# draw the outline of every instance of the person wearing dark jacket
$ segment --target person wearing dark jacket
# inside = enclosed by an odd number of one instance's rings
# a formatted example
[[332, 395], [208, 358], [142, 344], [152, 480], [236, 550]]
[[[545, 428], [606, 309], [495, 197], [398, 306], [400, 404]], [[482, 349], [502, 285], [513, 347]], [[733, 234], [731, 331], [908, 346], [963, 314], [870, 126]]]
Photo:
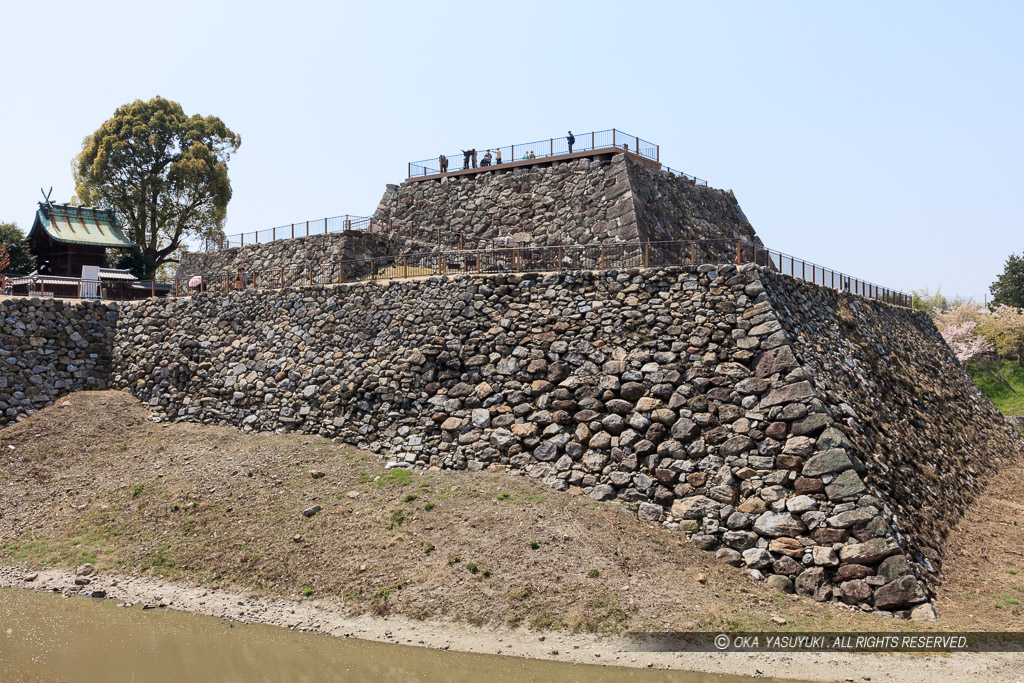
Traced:
[[446, 173], [448, 169], [448, 158], [443, 154], [439, 156], [439, 163], [440, 173]]
[[575, 138], [570, 130], [566, 139], [568, 144], [568, 150], [571, 155], [572, 149], [575, 142]]
[[468, 170], [470, 167], [470, 161], [475, 150], [462, 150], [464, 157], [464, 165], [463, 170]]

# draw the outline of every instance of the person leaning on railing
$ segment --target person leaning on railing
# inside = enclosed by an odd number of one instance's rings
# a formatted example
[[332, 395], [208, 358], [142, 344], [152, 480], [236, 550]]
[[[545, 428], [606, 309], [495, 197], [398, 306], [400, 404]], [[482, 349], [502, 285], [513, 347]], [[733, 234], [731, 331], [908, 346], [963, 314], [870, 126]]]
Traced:
[[488, 150], [483, 157], [480, 164], [481, 167], [486, 167], [491, 165], [492, 157], [491, 152], [492, 151]]

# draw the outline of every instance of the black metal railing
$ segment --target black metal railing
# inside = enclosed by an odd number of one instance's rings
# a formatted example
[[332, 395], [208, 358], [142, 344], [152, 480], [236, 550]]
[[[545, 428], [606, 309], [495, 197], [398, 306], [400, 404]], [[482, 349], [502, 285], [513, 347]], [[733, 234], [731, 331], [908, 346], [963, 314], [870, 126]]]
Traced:
[[[513, 162], [552, 158], [575, 153], [617, 148], [660, 163], [660, 151], [658, 145], [616, 129], [575, 133], [575, 141], [570, 151], [567, 135], [530, 142], [495, 147], [477, 148], [475, 157], [466, 154], [470, 148], [446, 156], [448, 161], [447, 172], [484, 167], [484, 156], [491, 151], [490, 166], [497, 166], [499, 152], [502, 164]], [[408, 179], [441, 174], [440, 157], [408, 163]]]
[[900, 291], [881, 286], [753, 242], [728, 239], [708, 239], [655, 242], [637, 242], [560, 246], [515, 245], [482, 249], [440, 250], [384, 256], [366, 259], [320, 263], [258, 271], [243, 270], [207, 273], [172, 281], [171, 294], [177, 296], [204, 291], [224, 291], [301, 286], [322, 286], [352, 282], [399, 279], [450, 275], [577, 270], [603, 270], [728, 263], [753, 263], [779, 273], [816, 284], [905, 307], [911, 307], [913, 297]]
[[210, 251], [265, 243], [283, 239], [288, 239], [358, 230], [370, 230], [373, 226], [371, 217], [350, 215], [349, 214], [303, 221], [246, 233], [241, 233], [205, 240], [201, 245], [203, 251]]

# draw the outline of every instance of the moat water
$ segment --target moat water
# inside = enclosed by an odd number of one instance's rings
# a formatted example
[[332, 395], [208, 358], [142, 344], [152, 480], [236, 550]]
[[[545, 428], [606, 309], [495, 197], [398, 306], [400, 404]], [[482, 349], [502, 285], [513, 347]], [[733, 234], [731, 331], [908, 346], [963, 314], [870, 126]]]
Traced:
[[14, 683], [144, 683], [217, 683], [361, 681], [488, 681], [543, 681], [721, 683], [750, 680], [746, 678], [673, 671], [592, 666], [513, 657], [452, 652], [303, 633], [272, 626], [244, 624], [174, 611], [118, 608], [113, 600], [65, 599], [58, 595], [13, 589], [0, 589], [0, 681]]

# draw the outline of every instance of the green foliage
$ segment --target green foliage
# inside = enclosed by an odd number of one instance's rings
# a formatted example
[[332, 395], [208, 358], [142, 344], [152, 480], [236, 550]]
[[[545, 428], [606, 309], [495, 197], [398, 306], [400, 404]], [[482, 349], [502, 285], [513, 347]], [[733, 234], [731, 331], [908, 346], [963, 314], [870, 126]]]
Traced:
[[1016, 361], [989, 359], [978, 359], [966, 365], [968, 374], [978, 387], [993, 403], [1000, 412], [1009, 415], [1024, 415], [1024, 366]]
[[387, 528], [392, 529], [403, 524], [406, 519], [406, 515], [404, 511], [400, 509], [394, 509], [391, 513], [390, 517], [391, 523]]
[[1020, 256], [1010, 254], [1004, 266], [1004, 271], [990, 286], [993, 305], [1002, 304], [1018, 308], [1024, 307], [1024, 253]]
[[599, 570], [595, 569], [591, 569], [587, 574], [588, 578], [594, 579], [599, 577]]
[[537, 541], [530, 541], [529, 545], [531, 549], [535, 550], [539, 549], [540, 545]]
[[1014, 358], [1024, 363], [1024, 313], [1019, 309], [1004, 305], [999, 305], [993, 308], [992, 313], [981, 320], [976, 329], [977, 334], [983, 336], [992, 346], [999, 357], [1005, 359]]
[[941, 293], [941, 287], [939, 287], [933, 292], [927, 288], [911, 290], [912, 296], [912, 305], [915, 310], [921, 310], [926, 312], [933, 317], [939, 314], [944, 313], [971, 302], [956, 294], [951, 298], [947, 297]]
[[128, 236], [138, 245], [137, 267], [154, 264], [144, 276], [152, 277], [157, 266], [171, 260], [181, 241], [190, 236], [205, 238], [221, 236], [228, 203], [232, 193], [227, 166], [230, 156], [241, 145], [241, 139], [217, 117], [186, 116], [180, 104], [158, 96], [146, 102], [139, 100], [122, 106], [92, 134], [86, 137], [73, 165], [77, 196], [83, 203], [95, 205], [104, 200], [112, 206]]
[[[113, 261], [113, 267], [129, 270], [132, 274], [141, 279], [149, 279], [151, 274], [155, 272], [159, 265], [154, 258], [137, 249], [133, 249], [128, 251], [122, 251], [118, 257]], [[110, 252], [108, 257], [116, 254]]]
[[9, 262], [8, 266], [0, 267], [0, 271], [12, 274], [26, 274], [35, 269], [35, 259], [30, 252], [27, 238], [18, 227], [16, 223], [0, 223], [0, 245], [4, 246]]
[[378, 481], [378, 485], [382, 486], [386, 484], [401, 486], [406, 486], [411, 483], [412, 475], [410, 470], [399, 468], [391, 470], [383, 477]]

